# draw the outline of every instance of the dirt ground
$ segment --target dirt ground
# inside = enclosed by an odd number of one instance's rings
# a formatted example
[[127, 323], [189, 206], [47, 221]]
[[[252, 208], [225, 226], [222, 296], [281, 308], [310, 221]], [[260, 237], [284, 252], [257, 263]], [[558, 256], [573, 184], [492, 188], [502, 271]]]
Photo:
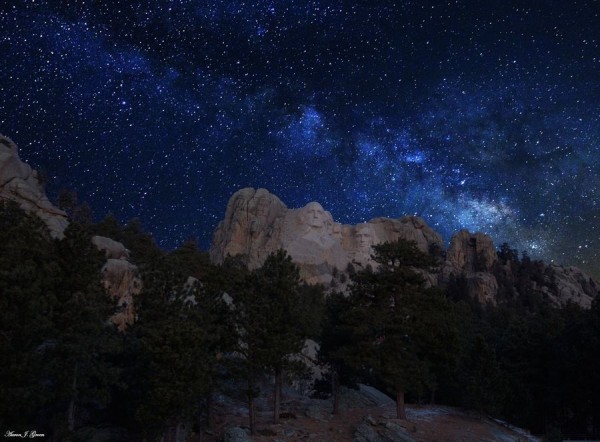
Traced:
[[[391, 420], [401, 425], [416, 442], [441, 442], [534, 441], [538, 440], [522, 430], [513, 429], [487, 418], [480, 419], [476, 416], [456, 408], [441, 406], [407, 406], [407, 421], [395, 420], [395, 405], [391, 404], [380, 407], [358, 408], [346, 410], [335, 416], [330, 416], [324, 419], [315, 419], [307, 417], [301, 413], [294, 414], [275, 425], [269, 423], [272, 418], [271, 413], [260, 413], [257, 420], [258, 434], [251, 438], [255, 442], [313, 441], [318, 442], [333, 442], [352, 441], [356, 427], [369, 415], [374, 426], [381, 425]], [[213, 440], [220, 440], [225, 428], [232, 426], [248, 427], [247, 416], [238, 415], [224, 415], [216, 416]]]

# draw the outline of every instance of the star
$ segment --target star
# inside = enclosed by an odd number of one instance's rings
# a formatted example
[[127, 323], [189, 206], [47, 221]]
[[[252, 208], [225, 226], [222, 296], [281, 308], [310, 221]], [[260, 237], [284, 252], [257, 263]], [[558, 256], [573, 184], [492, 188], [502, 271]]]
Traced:
[[21, 0], [0, 5], [0, 49], [4, 61], [0, 65], [0, 132], [17, 141], [22, 159], [52, 177], [46, 188], [52, 200], [62, 188], [74, 189], [92, 208], [97, 220], [111, 211], [122, 223], [137, 216], [163, 247], [171, 250], [193, 235], [205, 249], [231, 195], [241, 187], [266, 187], [290, 207], [300, 207], [311, 201], [320, 201], [338, 221], [352, 224], [375, 217], [418, 213], [447, 240], [461, 227], [490, 233], [497, 245], [504, 242], [537, 258], [578, 265], [599, 277], [600, 115], [600, 93], [596, 77], [600, 64], [594, 1], [522, 7], [495, 0], [490, 4], [451, 2], [384, 2], [356, 4], [331, 0], [316, 2], [261, 1], [167, 2], [52, 2]]

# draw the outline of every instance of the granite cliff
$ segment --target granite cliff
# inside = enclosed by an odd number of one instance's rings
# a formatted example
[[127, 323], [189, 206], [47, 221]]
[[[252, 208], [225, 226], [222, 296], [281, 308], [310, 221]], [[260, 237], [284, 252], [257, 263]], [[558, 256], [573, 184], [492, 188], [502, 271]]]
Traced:
[[[516, 279], [515, 270], [510, 265], [499, 262], [495, 245], [489, 235], [461, 230], [452, 237], [446, 250], [442, 237], [417, 216], [406, 216], [395, 219], [381, 217], [356, 225], [346, 225], [335, 222], [333, 216], [317, 202], [311, 202], [300, 208], [290, 209], [276, 196], [263, 189], [244, 188], [236, 192], [230, 199], [223, 219], [216, 228], [209, 254], [212, 260], [219, 264], [228, 255], [243, 255], [251, 269], [260, 266], [268, 254], [280, 248], [285, 249], [299, 267], [305, 282], [336, 286], [343, 290], [348, 281], [347, 273], [352, 267], [356, 269], [375, 264], [371, 257], [373, 245], [401, 238], [414, 241], [423, 252], [433, 253], [439, 257], [440, 264], [436, 272], [424, 275], [431, 285], [444, 285], [457, 280], [464, 281], [463, 289], [470, 296], [484, 303], [496, 304], [502, 287], [497, 278], [503, 274], [502, 282]], [[570, 300], [588, 308], [600, 289], [600, 285], [578, 268], [543, 264], [542, 276], [531, 283], [531, 289], [555, 305], [563, 305]]]
[[[24, 210], [38, 216], [46, 225], [51, 236], [58, 239], [63, 239], [65, 230], [69, 224], [67, 214], [52, 204], [47, 197], [38, 173], [19, 158], [17, 146], [11, 139], [0, 134], [0, 200], [13, 200]], [[136, 266], [128, 261], [128, 252], [123, 245], [109, 238], [94, 236], [92, 241], [98, 249], [105, 253], [107, 261], [101, 270], [102, 280], [109, 296], [115, 300], [118, 310], [111, 319], [120, 330], [124, 330], [126, 326], [133, 323], [135, 315], [134, 297], [140, 293], [141, 283]]]
[[332, 215], [316, 202], [311, 202], [302, 208], [290, 209], [276, 196], [263, 189], [244, 188], [235, 193], [228, 203], [224, 219], [214, 232], [210, 255], [213, 262], [222, 262], [227, 255], [244, 255], [250, 268], [259, 267], [268, 254], [280, 248], [285, 249], [299, 266], [303, 277], [309, 283], [329, 284], [339, 272], [345, 271], [350, 263], [359, 267], [374, 264], [370, 256], [372, 245], [401, 238], [415, 241], [419, 248], [426, 252], [435, 247], [443, 247], [442, 237], [430, 228], [421, 218], [408, 216], [397, 219], [379, 218], [357, 225], [344, 225], [334, 221]]
[[67, 214], [53, 205], [47, 198], [38, 172], [20, 160], [17, 146], [11, 139], [0, 134], [0, 200], [7, 199], [16, 201], [23, 210], [34, 213], [44, 221], [53, 237], [61, 239], [64, 231], [68, 225]]

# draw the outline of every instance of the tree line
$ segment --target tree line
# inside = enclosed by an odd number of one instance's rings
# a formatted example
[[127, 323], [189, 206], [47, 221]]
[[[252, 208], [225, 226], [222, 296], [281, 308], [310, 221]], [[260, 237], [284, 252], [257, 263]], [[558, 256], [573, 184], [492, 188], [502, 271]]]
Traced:
[[[315, 385], [319, 394], [332, 398], [332, 413], [338, 413], [338, 386], [368, 382], [396, 399], [398, 417], [405, 418], [405, 403], [441, 403], [464, 407], [507, 420], [555, 440], [564, 436], [597, 437], [600, 432], [600, 314], [598, 299], [588, 311], [572, 304], [560, 309], [552, 306], [533, 289], [544, 267], [504, 245], [498, 250], [499, 262], [512, 268], [510, 279], [498, 267], [499, 305], [482, 305], [466, 295], [465, 282], [459, 275], [442, 288], [428, 286], [424, 275], [440, 264], [436, 254], [422, 253], [414, 243], [401, 240], [374, 246], [373, 257], [377, 265], [352, 272], [349, 293], [338, 293], [302, 283], [297, 267], [283, 250], [270, 254], [260, 268], [249, 270], [239, 255], [215, 266], [191, 239], [172, 252], [161, 251], [136, 219], [123, 226], [110, 216], [95, 224], [86, 215], [71, 223], [63, 240], [52, 240], [41, 220], [20, 210], [15, 203], [0, 204], [0, 424], [1, 431], [35, 428], [57, 440], [87, 440], [90, 427], [110, 427], [124, 430], [123, 440], [173, 440], [183, 424], [191, 424], [196, 435], [212, 427], [215, 396], [220, 393], [242, 396], [248, 404], [248, 428], [254, 433], [258, 427], [255, 401], [270, 378], [272, 423], [280, 419], [283, 381], [305, 376], [305, 367], [295, 358], [309, 338], [320, 343], [319, 363], [327, 368], [328, 377]], [[122, 334], [107, 320], [116, 308], [102, 288], [99, 272], [105, 257], [90, 242], [92, 235], [104, 235], [126, 244], [145, 284], [136, 304], [137, 321]]]

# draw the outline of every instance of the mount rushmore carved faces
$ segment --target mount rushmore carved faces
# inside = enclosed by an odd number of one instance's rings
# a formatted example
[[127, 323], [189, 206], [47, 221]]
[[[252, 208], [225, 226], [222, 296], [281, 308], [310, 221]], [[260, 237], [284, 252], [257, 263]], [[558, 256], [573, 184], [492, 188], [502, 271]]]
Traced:
[[359, 251], [367, 252], [371, 252], [371, 247], [374, 243], [374, 232], [369, 224], [363, 224], [358, 226], [357, 226], [355, 235], [357, 246]]
[[304, 208], [303, 217], [308, 226], [314, 229], [322, 229], [325, 225], [327, 216], [323, 207], [317, 202], [312, 202], [307, 204]]

